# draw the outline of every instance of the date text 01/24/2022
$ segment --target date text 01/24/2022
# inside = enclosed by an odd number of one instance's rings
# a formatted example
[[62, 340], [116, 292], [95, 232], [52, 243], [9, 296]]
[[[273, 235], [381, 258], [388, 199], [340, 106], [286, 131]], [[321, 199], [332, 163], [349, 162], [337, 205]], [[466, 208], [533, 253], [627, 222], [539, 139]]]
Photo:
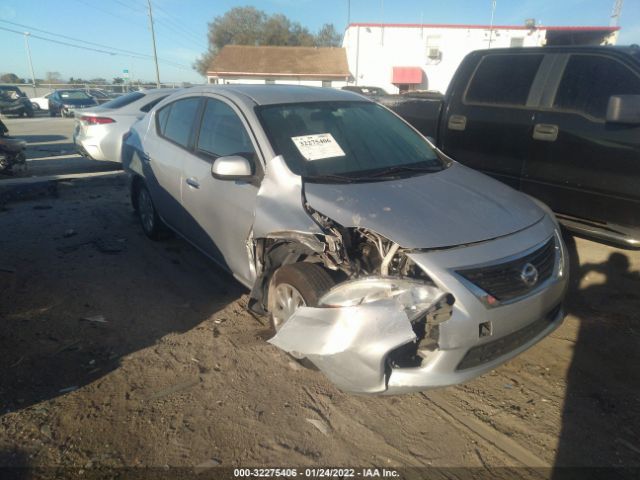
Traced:
[[239, 478], [245, 477], [248, 478], [270, 478], [279, 477], [324, 478], [398, 478], [399, 474], [396, 470], [384, 468], [362, 468], [358, 469], [350, 468], [307, 468], [303, 470], [294, 468], [257, 468], [253, 469], [247, 468], [234, 469], [234, 477]]

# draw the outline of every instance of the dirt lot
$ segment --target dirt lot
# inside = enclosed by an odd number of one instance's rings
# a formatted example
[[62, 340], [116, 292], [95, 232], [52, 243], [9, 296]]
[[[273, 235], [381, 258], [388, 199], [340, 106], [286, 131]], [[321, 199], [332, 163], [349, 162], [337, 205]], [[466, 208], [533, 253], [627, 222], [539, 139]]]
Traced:
[[[183, 241], [174, 237], [154, 244], [143, 236], [130, 207], [123, 176], [58, 183], [58, 196], [6, 204], [0, 212], [0, 466], [68, 466], [85, 471], [106, 467], [149, 466], [165, 468], [231, 466], [287, 466], [474, 467], [495, 477], [502, 476], [498, 467], [609, 466], [640, 467], [640, 252], [624, 251], [577, 239], [580, 266], [573, 270], [580, 288], [569, 296], [567, 320], [559, 330], [529, 351], [495, 371], [460, 387], [392, 398], [351, 396], [338, 391], [318, 372], [302, 368], [281, 351], [265, 342], [269, 332], [264, 319], [246, 313], [247, 291]], [[528, 473], [546, 478], [557, 473], [543, 468]], [[461, 478], [447, 469], [446, 478]]]

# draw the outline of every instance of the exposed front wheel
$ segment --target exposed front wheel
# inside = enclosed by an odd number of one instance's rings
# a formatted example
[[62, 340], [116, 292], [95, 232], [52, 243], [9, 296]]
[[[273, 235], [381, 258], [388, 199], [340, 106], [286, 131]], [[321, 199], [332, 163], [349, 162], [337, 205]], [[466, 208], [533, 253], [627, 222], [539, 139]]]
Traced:
[[135, 204], [139, 220], [143, 230], [147, 237], [156, 241], [159, 237], [161, 232], [161, 220], [156, 211], [150, 194], [147, 188], [144, 184], [140, 184], [136, 190], [136, 200]]
[[[282, 266], [274, 274], [269, 285], [268, 298], [268, 308], [270, 313], [272, 329], [276, 332], [285, 324], [298, 308], [305, 306], [317, 307], [320, 298], [336, 283], [324, 268], [317, 264], [302, 262]], [[295, 352], [290, 353], [297, 360], [305, 357]]]

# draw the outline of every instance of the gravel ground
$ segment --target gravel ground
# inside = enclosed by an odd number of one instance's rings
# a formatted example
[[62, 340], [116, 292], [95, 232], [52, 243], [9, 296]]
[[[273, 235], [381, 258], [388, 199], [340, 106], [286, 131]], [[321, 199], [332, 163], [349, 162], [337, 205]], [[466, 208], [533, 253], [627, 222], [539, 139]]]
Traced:
[[[498, 467], [611, 466], [640, 467], [640, 252], [625, 251], [577, 239], [578, 264], [572, 273], [578, 286], [568, 299], [568, 316], [563, 326], [538, 345], [497, 370], [464, 385], [426, 393], [387, 398], [354, 396], [340, 392], [318, 372], [305, 369], [265, 341], [270, 335], [265, 320], [246, 312], [247, 291], [178, 237], [151, 243], [142, 233], [131, 210], [123, 177], [60, 182], [57, 196], [10, 203], [0, 211], [0, 466], [66, 466], [87, 471], [110, 467], [208, 468], [218, 466], [273, 466], [473, 467], [500, 478]], [[533, 473], [545, 477], [554, 473], [543, 469]]]

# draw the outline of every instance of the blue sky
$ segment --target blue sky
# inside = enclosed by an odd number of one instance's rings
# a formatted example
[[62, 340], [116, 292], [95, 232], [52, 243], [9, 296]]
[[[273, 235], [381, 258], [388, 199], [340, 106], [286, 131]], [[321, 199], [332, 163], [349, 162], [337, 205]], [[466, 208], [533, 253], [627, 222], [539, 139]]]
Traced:
[[[347, 0], [273, 0], [253, 1], [209, 0], [152, 0], [154, 9], [161, 81], [186, 81], [197, 82], [203, 79], [189, 67], [196, 57], [206, 49], [207, 22], [236, 6], [252, 5], [269, 13], [282, 13], [315, 31], [325, 23], [332, 23], [342, 32], [347, 24]], [[76, 38], [110, 47], [148, 55], [152, 54], [145, 0], [0, 0], [0, 19]], [[351, 0], [351, 22], [419, 23], [422, 17], [424, 23], [453, 23], [488, 24], [490, 18], [491, 0], [385, 0]], [[58, 71], [64, 80], [71, 76], [85, 78], [122, 76], [122, 71], [127, 68], [134, 79], [152, 80], [155, 76], [153, 63], [149, 60], [76, 49], [31, 38], [30, 42], [36, 78], [43, 78], [48, 71]], [[533, 18], [545, 25], [608, 25], [614, 0], [497, 0], [495, 24], [522, 24], [526, 18]], [[12, 72], [22, 77], [29, 77], [23, 36], [0, 29], [0, 45], [2, 49], [0, 60], [0, 73]], [[622, 28], [619, 44], [640, 43], [640, 0], [625, 0], [620, 23]], [[23, 31], [28, 29], [0, 22], [0, 27]], [[101, 50], [108, 50], [94, 45], [84, 45]], [[32, 29], [32, 34], [48, 36]], [[60, 41], [75, 42], [58, 37]]]

